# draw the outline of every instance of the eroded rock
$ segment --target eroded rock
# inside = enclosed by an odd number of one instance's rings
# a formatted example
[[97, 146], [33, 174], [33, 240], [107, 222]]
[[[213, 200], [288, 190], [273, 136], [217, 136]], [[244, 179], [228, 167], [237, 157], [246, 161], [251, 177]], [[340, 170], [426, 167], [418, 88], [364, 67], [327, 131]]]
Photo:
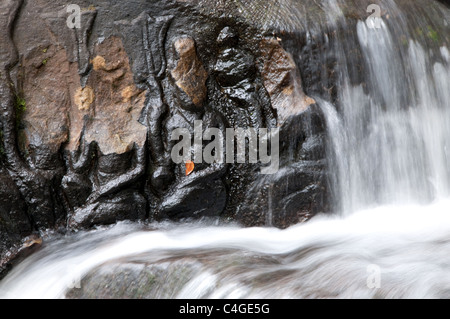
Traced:
[[88, 143], [96, 141], [103, 154], [121, 154], [131, 150], [135, 142], [140, 148], [145, 144], [147, 131], [146, 127], [138, 122], [145, 100], [145, 93], [135, 86], [127, 55], [119, 38], [112, 37], [99, 44], [95, 48], [94, 69], [83, 92], [92, 88], [94, 97], [88, 113], [92, 118], [87, 125], [85, 137]]
[[[236, 219], [247, 226], [271, 224], [281, 227], [301, 221], [319, 210], [323, 163], [323, 132], [319, 119], [304, 124], [303, 118], [313, 111], [313, 102], [303, 93], [298, 69], [290, 55], [277, 40], [266, 38], [269, 32], [229, 15], [216, 14], [232, 6], [238, 10], [241, 4], [220, 2], [215, 13], [201, 9], [202, 1], [155, 1], [151, 7], [147, 1], [99, 3], [92, 6], [82, 5], [82, 28], [67, 28], [66, 0], [25, 1], [14, 25], [15, 35], [2, 31], [0, 93], [2, 102], [0, 165], [9, 169], [1, 171], [0, 178], [5, 180], [3, 194], [17, 205], [0, 201], [0, 210], [3, 220], [12, 219], [2, 230], [7, 236], [1, 237], [1, 249], [13, 245], [28, 232], [61, 226], [69, 229], [88, 228], [121, 220], [148, 220], [195, 218], [208, 216]], [[197, 163], [187, 177], [185, 164], [175, 164], [171, 157], [173, 130], [183, 127], [193, 134], [193, 123], [202, 119], [205, 128], [218, 128], [223, 133], [228, 128], [281, 128], [281, 174], [262, 179], [260, 163]], [[260, 217], [267, 204], [267, 194], [257, 188], [266, 189], [267, 183], [287, 183], [292, 179], [299, 180], [290, 187], [273, 187], [273, 210], [284, 210], [286, 216], [273, 214], [272, 222]], [[0, 23], [7, 31], [19, 10], [19, 2], [3, 1]]]
[[316, 105], [312, 105], [304, 111], [289, 117], [280, 128], [280, 168], [275, 174], [259, 176], [252, 182], [234, 218], [246, 225], [259, 226], [268, 225], [280, 228], [285, 228], [298, 223], [305, 222], [318, 213], [327, 211], [327, 203], [328, 189], [327, 185], [325, 149], [326, 134], [322, 114]]
[[90, 108], [95, 99], [95, 94], [93, 90], [90, 86], [85, 86], [87, 87], [81, 87], [76, 90], [74, 98], [75, 105], [78, 107], [78, 110], [83, 111], [89, 111]]
[[284, 50], [278, 39], [272, 38], [266, 38], [261, 41], [260, 45], [261, 55], [263, 62], [263, 66], [261, 72], [264, 81], [264, 85], [269, 94], [272, 103], [272, 107], [277, 110], [278, 120], [279, 126], [291, 116], [303, 112], [308, 106], [315, 103], [313, 99], [303, 94], [300, 76], [296, 65], [291, 55]]
[[21, 242], [22, 238], [29, 235], [32, 231], [32, 225], [27, 214], [26, 208], [26, 204], [21, 197], [19, 190], [7, 172], [2, 168], [0, 178], [0, 279], [5, 275], [7, 270], [9, 270], [9, 260], [13, 257], [17, 255]]
[[192, 38], [188, 37], [178, 38], [174, 43], [174, 47], [179, 57], [177, 65], [175, 69], [170, 72], [175, 81], [177, 86], [187, 94], [192, 101], [197, 107], [201, 107], [206, 97], [207, 92], [206, 87], [206, 82], [208, 75], [202, 63], [197, 56], [195, 42]]
[[48, 166], [53, 167], [57, 158], [61, 146], [68, 141], [70, 128], [77, 124], [71, 121], [69, 114], [72, 107], [71, 102], [71, 91], [76, 87], [77, 72], [68, 61], [65, 51], [53, 46], [36, 48], [22, 58], [20, 75], [21, 83], [21, 93], [23, 101], [23, 114], [20, 122], [23, 129], [21, 142], [22, 152], [29, 154], [33, 157], [36, 153], [39, 157], [39, 149], [45, 150], [40, 154], [43, 158], [36, 158], [34, 162], [38, 163], [45, 159], [45, 153], [49, 157], [46, 161]]

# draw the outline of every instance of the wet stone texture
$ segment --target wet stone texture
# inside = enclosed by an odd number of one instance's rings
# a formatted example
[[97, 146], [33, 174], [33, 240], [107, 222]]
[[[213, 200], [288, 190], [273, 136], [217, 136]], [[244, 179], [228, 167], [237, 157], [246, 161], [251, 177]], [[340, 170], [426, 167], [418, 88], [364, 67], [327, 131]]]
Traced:
[[[283, 228], [307, 220], [315, 214], [327, 210], [327, 191], [325, 181], [325, 130], [321, 113], [314, 100], [305, 94], [301, 78], [306, 78], [308, 88], [314, 88], [310, 70], [304, 73], [299, 65], [307, 65], [291, 52], [303, 49], [283, 43], [305, 36], [300, 32], [288, 32], [252, 23], [224, 7], [205, 11], [204, 1], [111, 1], [94, 3], [78, 0], [81, 10], [80, 28], [68, 28], [67, 0], [39, 0], [33, 1], [3, 0], [0, 5], [0, 266], [7, 269], [8, 262], [22, 245], [24, 237], [55, 228], [70, 230], [115, 223], [120, 220], [175, 220], [208, 217], [237, 221], [246, 226], [270, 225]], [[170, 155], [177, 142], [171, 139], [174, 129], [183, 128], [194, 134], [194, 121], [203, 121], [203, 133], [209, 128], [218, 128], [225, 136], [226, 128], [280, 129], [280, 168], [276, 174], [262, 175], [262, 163], [243, 163], [196, 163], [193, 171], [187, 177], [185, 163], [175, 164]], [[138, 281], [143, 274], [130, 266]]]
[[174, 299], [180, 292], [180, 288], [189, 282], [201, 269], [201, 265], [193, 261], [185, 261], [181, 260], [176, 262], [163, 262], [155, 264], [135, 263], [125, 263], [109, 264], [99, 267], [80, 280], [80, 282], [74, 283], [74, 287], [66, 293], [66, 298], [73, 299]]

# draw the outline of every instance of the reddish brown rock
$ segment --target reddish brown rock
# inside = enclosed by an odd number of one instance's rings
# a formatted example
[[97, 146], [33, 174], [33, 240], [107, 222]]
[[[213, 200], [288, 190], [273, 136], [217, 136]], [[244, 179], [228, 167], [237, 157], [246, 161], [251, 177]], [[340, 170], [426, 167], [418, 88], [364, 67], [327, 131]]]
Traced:
[[92, 96], [92, 102], [88, 108], [81, 109], [92, 116], [87, 128], [85, 137], [88, 142], [96, 141], [103, 154], [122, 154], [130, 150], [135, 142], [140, 148], [145, 144], [147, 129], [137, 121], [139, 117], [145, 102], [145, 92], [135, 86], [128, 58], [120, 39], [112, 36], [96, 46], [93, 61], [93, 71], [83, 92], [88, 91], [84, 96], [86, 106]]
[[201, 107], [207, 95], [206, 85], [206, 81], [208, 77], [208, 74], [202, 64], [197, 55], [195, 41], [189, 37], [178, 38], [174, 43], [174, 47], [179, 57], [177, 65], [172, 71], [171, 74], [175, 81], [177, 86], [187, 94], [192, 101], [197, 107]]
[[272, 107], [277, 110], [278, 120], [280, 126], [286, 119], [305, 110], [310, 105], [316, 102], [313, 99], [305, 95], [303, 91], [301, 82], [296, 65], [291, 55], [282, 48], [278, 39], [270, 38], [266, 38], [261, 41], [260, 46], [261, 54], [263, 61], [263, 65], [260, 71], [262, 75], [265, 87], [270, 97], [272, 103]]
[[20, 132], [22, 151], [29, 154], [31, 147], [44, 147], [54, 153], [58, 152], [62, 144], [68, 142], [67, 149], [74, 150], [78, 147], [80, 137], [84, 124], [84, 118], [87, 114], [90, 119], [85, 136], [88, 142], [96, 141], [104, 154], [114, 153], [121, 154], [132, 148], [134, 142], [141, 146], [145, 143], [146, 135], [146, 128], [137, 121], [145, 102], [145, 93], [137, 88], [134, 83], [127, 56], [119, 38], [110, 38], [97, 46], [96, 51], [97, 56], [93, 60], [93, 71], [86, 86], [81, 87], [76, 63], [70, 63], [64, 49], [51, 46], [47, 48], [36, 48], [23, 58], [21, 70], [24, 111], [21, 121], [23, 128]]
[[73, 63], [69, 63], [65, 50], [54, 46], [48, 47], [37, 47], [24, 56], [21, 62], [19, 81], [21, 86], [19, 94], [22, 100], [21, 108], [23, 112], [21, 120], [23, 130], [20, 131], [22, 151], [28, 153], [34, 148], [46, 148], [52, 153], [57, 153], [63, 143], [69, 139], [69, 127], [73, 128], [80, 124], [76, 119], [72, 119], [70, 115], [72, 107], [72, 93], [79, 84], [79, 78], [76, 67]]

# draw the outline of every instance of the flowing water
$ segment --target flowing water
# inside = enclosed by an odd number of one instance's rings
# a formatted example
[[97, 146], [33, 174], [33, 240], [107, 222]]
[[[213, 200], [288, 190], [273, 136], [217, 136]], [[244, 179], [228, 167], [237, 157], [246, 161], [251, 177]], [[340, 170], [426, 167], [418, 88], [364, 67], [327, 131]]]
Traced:
[[[325, 96], [314, 96], [325, 116], [329, 135], [328, 157], [335, 212], [317, 216], [307, 224], [294, 226], [288, 229], [223, 227], [204, 224], [185, 225], [163, 224], [147, 226], [121, 223], [110, 228], [51, 238], [41, 250], [17, 266], [0, 284], [0, 296], [6, 298], [26, 297], [51, 298], [77, 296], [77, 288], [69, 289], [81, 278], [88, 276], [81, 282], [100, 296], [115, 296], [95, 286], [95, 277], [112, 280], [122, 271], [142, 280], [142, 274], [163, 274], [163, 282], [151, 277], [152, 286], [145, 292], [135, 292], [130, 296], [174, 298], [425, 298], [450, 298], [450, 10], [437, 2], [388, 0], [379, 3], [384, 13], [378, 29], [363, 17], [356, 24], [347, 22], [348, 9], [354, 1], [314, 0], [322, 18], [310, 24], [301, 18], [306, 9], [303, 5], [280, 0], [280, 9], [295, 5], [296, 20], [289, 16], [289, 24], [299, 23], [298, 29], [311, 30], [310, 40], [321, 31], [327, 48], [318, 62], [324, 63], [328, 54], [333, 53], [336, 61], [337, 98], [333, 101]], [[365, 71], [356, 77], [354, 70], [361, 66]], [[122, 295], [131, 294], [133, 281]], [[326, 35], [334, 30], [338, 31], [332, 39]]]

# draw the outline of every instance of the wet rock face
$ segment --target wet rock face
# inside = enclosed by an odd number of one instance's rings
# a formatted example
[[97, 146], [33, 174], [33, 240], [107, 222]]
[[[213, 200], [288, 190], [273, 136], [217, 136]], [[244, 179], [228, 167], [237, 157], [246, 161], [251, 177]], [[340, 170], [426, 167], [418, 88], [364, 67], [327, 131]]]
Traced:
[[[0, 145], [0, 255], [5, 261], [7, 248], [19, 244], [24, 236], [51, 228], [77, 229], [113, 223], [119, 220], [150, 220], [213, 217], [237, 220], [248, 226], [268, 224], [283, 227], [306, 220], [326, 206], [323, 121], [314, 101], [304, 93], [299, 69], [292, 56], [283, 46], [283, 37], [274, 36], [274, 30], [264, 31], [237, 17], [206, 13], [196, 1], [113, 1], [91, 5], [88, 1], [80, 1], [80, 26], [71, 28], [67, 25], [69, 1], [29, 1], [3, 0], [0, 6], [0, 102], [1, 106]], [[176, 164], [172, 158], [172, 149], [179, 141], [171, 139], [174, 129], [184, 128], [194, 136], [194, 121], [203, 121], [202, 134], [209, 128], [217, 128], [224, 136], [227, 128], [280, 129], [280, 170], [270, 177], [261, 173], [262, 164], [246, 162], [215, 163], [198, 162], [188, 175], [184, 163]], [[204, 148], [212, 141], [203, 141]]]
[[178, 38], [174, 43], [174, 47], [179, 57], [179, 58], [176, 68], [171, 71], [172, 76], [176, 82], [176, 84], [184, 93], [188, 95], [194, 105], [201, 108], [206, 97], [207, 91], [206, 86], [206, 82], [208, 75], [197, 55], [195, 42], [191, 37]]
[[20, 196], [20, 192], [14, 182], [4, 170], [1, 170], [0, 181], [0, 280], [9, 268], [8, 263], [9, 259], [14, 256], [15, 251], [19, 248], [22, 238], [28, 235], [31, 231], [31, 225], [26, 211], [26, 207]]
[[[88, 116], [84, 130], [87, 143], [97, 143], [99, 151], [103, 154], [122, 154], [130, 151], [135, 143], [140, 148], [145, 144], [147, 131], [145, 126], [137, 122], [144, 107], [145, 97], [144, 91], [137, 88], [134, 82], [127, 54], [119, 37], [110, 37], [95, 46], [92, 62], [92, 70], [84, 88], [92, 92], [87, 94], [85, 103], [87, 107], [81, 108], [83, 118]], [[83, 128], [79, 131], [72, 132], [71, 136], [80, 136]]]
[[270, 97], [272, 106], [277, 111], [278, 119], [278, 123], [283, 123], [291, 116], [306, 110], [310, 105], [316, 103], [313, 99], [308, 97], [303, 93], [301, 80], [298, 71], [297, 67], [291, 55], [283, 49], [279, 41], [282, 39], [264, 38], [260, 44], [261, 56], [264, 62], [261, 69], [261, 73], [265, 87]]

